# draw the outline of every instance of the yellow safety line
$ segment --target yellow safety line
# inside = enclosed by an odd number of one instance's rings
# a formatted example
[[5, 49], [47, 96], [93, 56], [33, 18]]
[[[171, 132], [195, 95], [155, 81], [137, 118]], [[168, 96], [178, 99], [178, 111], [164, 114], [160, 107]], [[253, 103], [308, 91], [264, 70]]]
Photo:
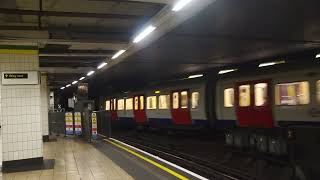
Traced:
[[98, 133], [98, 135], [103, 137], [106, 138], [108, 136], [103, 135]]
[[143, 160], [148, 162], [153, 165], [163, 170], [179, 179], [184, 180], [188, 180], [190, 179], [186, 177], [166, 167], [146, 157], [130, 149], [125, 147], [110, 140], [106, 139], [103, 140], [107, 142], [108, 142], [119, 148], [124, 150], [138, 157]]
[[12, 49], [0, 49], [0, 54], [14, 54], [29, 55], [38, 55], [39, 51], [38, 53], [38, 50], [28, 50]]

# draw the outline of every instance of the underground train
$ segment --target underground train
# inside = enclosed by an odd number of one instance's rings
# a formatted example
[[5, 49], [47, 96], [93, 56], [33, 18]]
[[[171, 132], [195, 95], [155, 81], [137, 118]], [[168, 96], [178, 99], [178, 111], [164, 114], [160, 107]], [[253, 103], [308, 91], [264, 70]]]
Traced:
[[[224, 74], [206, 74], [202, 77], [194, 78], [188, 78], [160, 84], [139, 91], [119, 94], [105, 99], [105, 111], [110, 114], [111, 121], [123, 125], [131, 125], [148, 128], [187, 129], [195, 129], [224, 130], [226, 144], [242, 148], [253, 146], [263, 152], [271, 152], [279, 155], [287, 153], [288, 138], [293, 137], [290, 127], [308, 127], [300, 132], [301, 141], [305, 142], [305, 138], [309, 139], [320, 137], [318, 127], [320, 123], [320, 67], [318, 62], [310, 65], [290, 64], [285, 63], [274, 66], [240, 70]], [[311, 132], [316, 132], [308, 137], [304, 136]]]

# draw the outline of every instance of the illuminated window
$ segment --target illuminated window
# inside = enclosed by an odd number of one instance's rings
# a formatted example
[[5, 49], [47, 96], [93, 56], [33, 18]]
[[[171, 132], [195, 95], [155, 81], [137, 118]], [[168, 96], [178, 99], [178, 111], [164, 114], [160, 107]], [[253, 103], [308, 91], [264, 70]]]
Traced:
[[117, 105], [117, 110], [124, 110], [124, 99], [119, 99], [117, 103], [118, 107]]
[[138, 104], [139, 106], [139, 98], [137, 97], [134, 98], [135, 102], [134, 105], [134, 109], [137, 110], [139, 109]]
[[179, 93], [178, 92], [174, 92], [173, 95], [173, 109], [178, 109], [179, 107]]
[[140, 96], [140, 110], [143, 110], [144, 108], [144, 96]]
[[126, 108], [126, 110], [132, 110], [133, 108], [133, 99], [131, 98], [127, 99], [126, 100], [126, 104], [125, 102]]
[[110, 102], [111, 101], [107, 100], [105, 106], [105, 110], [108, 111], [110, 110]]
[[157, 99], [157, 97], [155, 96], [149, 96], [151, 97], [147, 97], [147, 109], [156, 109]]
[[240, 86], [239, 87], [239, 106], [241, 107], [245, 107], [250, 106], [250, 85], [242, 85]]
[[281, 84], [276, 85], [275, 90], [275, 99], [276, 105], [302, 105], [309, 104], [310, 100], [309, 85], [310, 84], [306, 81], [302, 82], [297, 82]]
[[268, 93], [267, 91], [268, 87], [267, 83], [258, 83], [257, 85], [256, 83], [254, 87], [255, 91], [254, 89], [255, 99], [255, 106], [265, 106], [267, 103]]
[[188, 108], [188, 95], [187, 91], [183, 91], [182, 93], [181, 91], [181, 108]]
[[168, 109], [169, 108], [170, 100], [170, 96], [168, 95], [160, 95], [159, 98], [159, 109]]
[[316, 84], [317, 88], [317, 100], [319, 104], [320, 102], [320, 80], [318, 80]]
[[194, 109], [198, 108], [199, 104], [199, 92], [193, 92], [192, 95], [192, 108]]
[[234, 105], [234, 89], [232, 88], [228, 88], [224, 90], [224, 107], [233, 107]]
[[116, 105], [116, 99], [113, 99], [113, 110], [117, 110]]

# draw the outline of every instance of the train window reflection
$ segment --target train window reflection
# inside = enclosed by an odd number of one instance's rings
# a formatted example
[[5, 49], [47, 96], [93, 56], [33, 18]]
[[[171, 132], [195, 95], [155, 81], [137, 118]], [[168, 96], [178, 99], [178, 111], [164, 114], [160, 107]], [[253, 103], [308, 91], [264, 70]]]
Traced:
[[317, 100], [319, 104], [320, 102], [320, 80], [318, 80], [316, 85], [317, 87]]
[[134, 104], [134, 109], [137, 110], [138, 110], [139, 106], [138, 108], [139, 103], [139, 99], [140, 98], [136, 97], [134, 99], [135, 103]]
[[306, 81], [302, 82], [297, 82], [281, 84], [277, 84], [275, 88], [275, 98], [276, 105], [302, 105], [309, 104], [310, 100], [309, 83]]
[[156, 96], [151, 96], [147, 97], [147, 109], [156, 109], [157, 100]]
[[127, 99], [126, 98], [125, 107], [126, 105], [126, 110], [132, 110], [133, 108], [133, 99], [131, 98]]
[[140, 110], [143, 110], [144, 108], [144, 96], [140, 96]]
[[254, 88], [255, 100], [255, 106], [265, 106], [267, 103], [268, 93], [267, 95], [268, 91], [267, 93], [268, 86], [267, 83], [257, 83], [259, 84], [255, 84]]
[[241, 107], [245, 107], [250, 106], [250, 85], [242, 85], [240, 86], [239, 87], [239, 106]]
[[192, 108], [194, 109], [198, 108], [199, 104], [199, 92], [193, 92], [192, 95], [192, 99], [191, 97], [192, 101]]
[[119, 99], [117, 103], [118, 106], [117, 107], [118, 110], [124, 110], [124, 99]]
[[234, 105], [234, 89], [232, 88], [228, 88], [224, 90], [224, 107], [233, 107]]
[[179, 107], [179, 93], [178, 92], [174, 92], [173, 95], [173, 109], [178, 109]]
[[188, 95], [187, 91], [182, 91], [181, 94], [181, 108], [188, 108]]
[[110, 110], [110, 101], [108, 99], [105, 104], [105, 110], [108, 111]]
[[169, 108], [170, 100], [170, 96], [168, 95], [160, 95], [159, 98], [159, 109], [168, 109]]

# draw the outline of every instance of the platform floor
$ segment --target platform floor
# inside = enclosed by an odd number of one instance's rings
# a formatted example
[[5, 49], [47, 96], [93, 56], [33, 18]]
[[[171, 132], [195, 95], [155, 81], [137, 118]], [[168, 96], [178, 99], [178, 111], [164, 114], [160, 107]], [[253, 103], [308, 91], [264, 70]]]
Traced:
[[143, 179], [153, 180], [154, 179], [164, 179], [168, 180], [177, 178], [143, 161], [138, 158], [127, 153], [112, 145], [102, 141], [90, 144], [77, 138], [69, 138], [58, 138], [56, 142], [50, 142], [44, 143], [44, 159], [55, 159], [55, 164], [53, 169], [10, 173], [3, 174], [1, 179], [8, 180], [120, 180]]

